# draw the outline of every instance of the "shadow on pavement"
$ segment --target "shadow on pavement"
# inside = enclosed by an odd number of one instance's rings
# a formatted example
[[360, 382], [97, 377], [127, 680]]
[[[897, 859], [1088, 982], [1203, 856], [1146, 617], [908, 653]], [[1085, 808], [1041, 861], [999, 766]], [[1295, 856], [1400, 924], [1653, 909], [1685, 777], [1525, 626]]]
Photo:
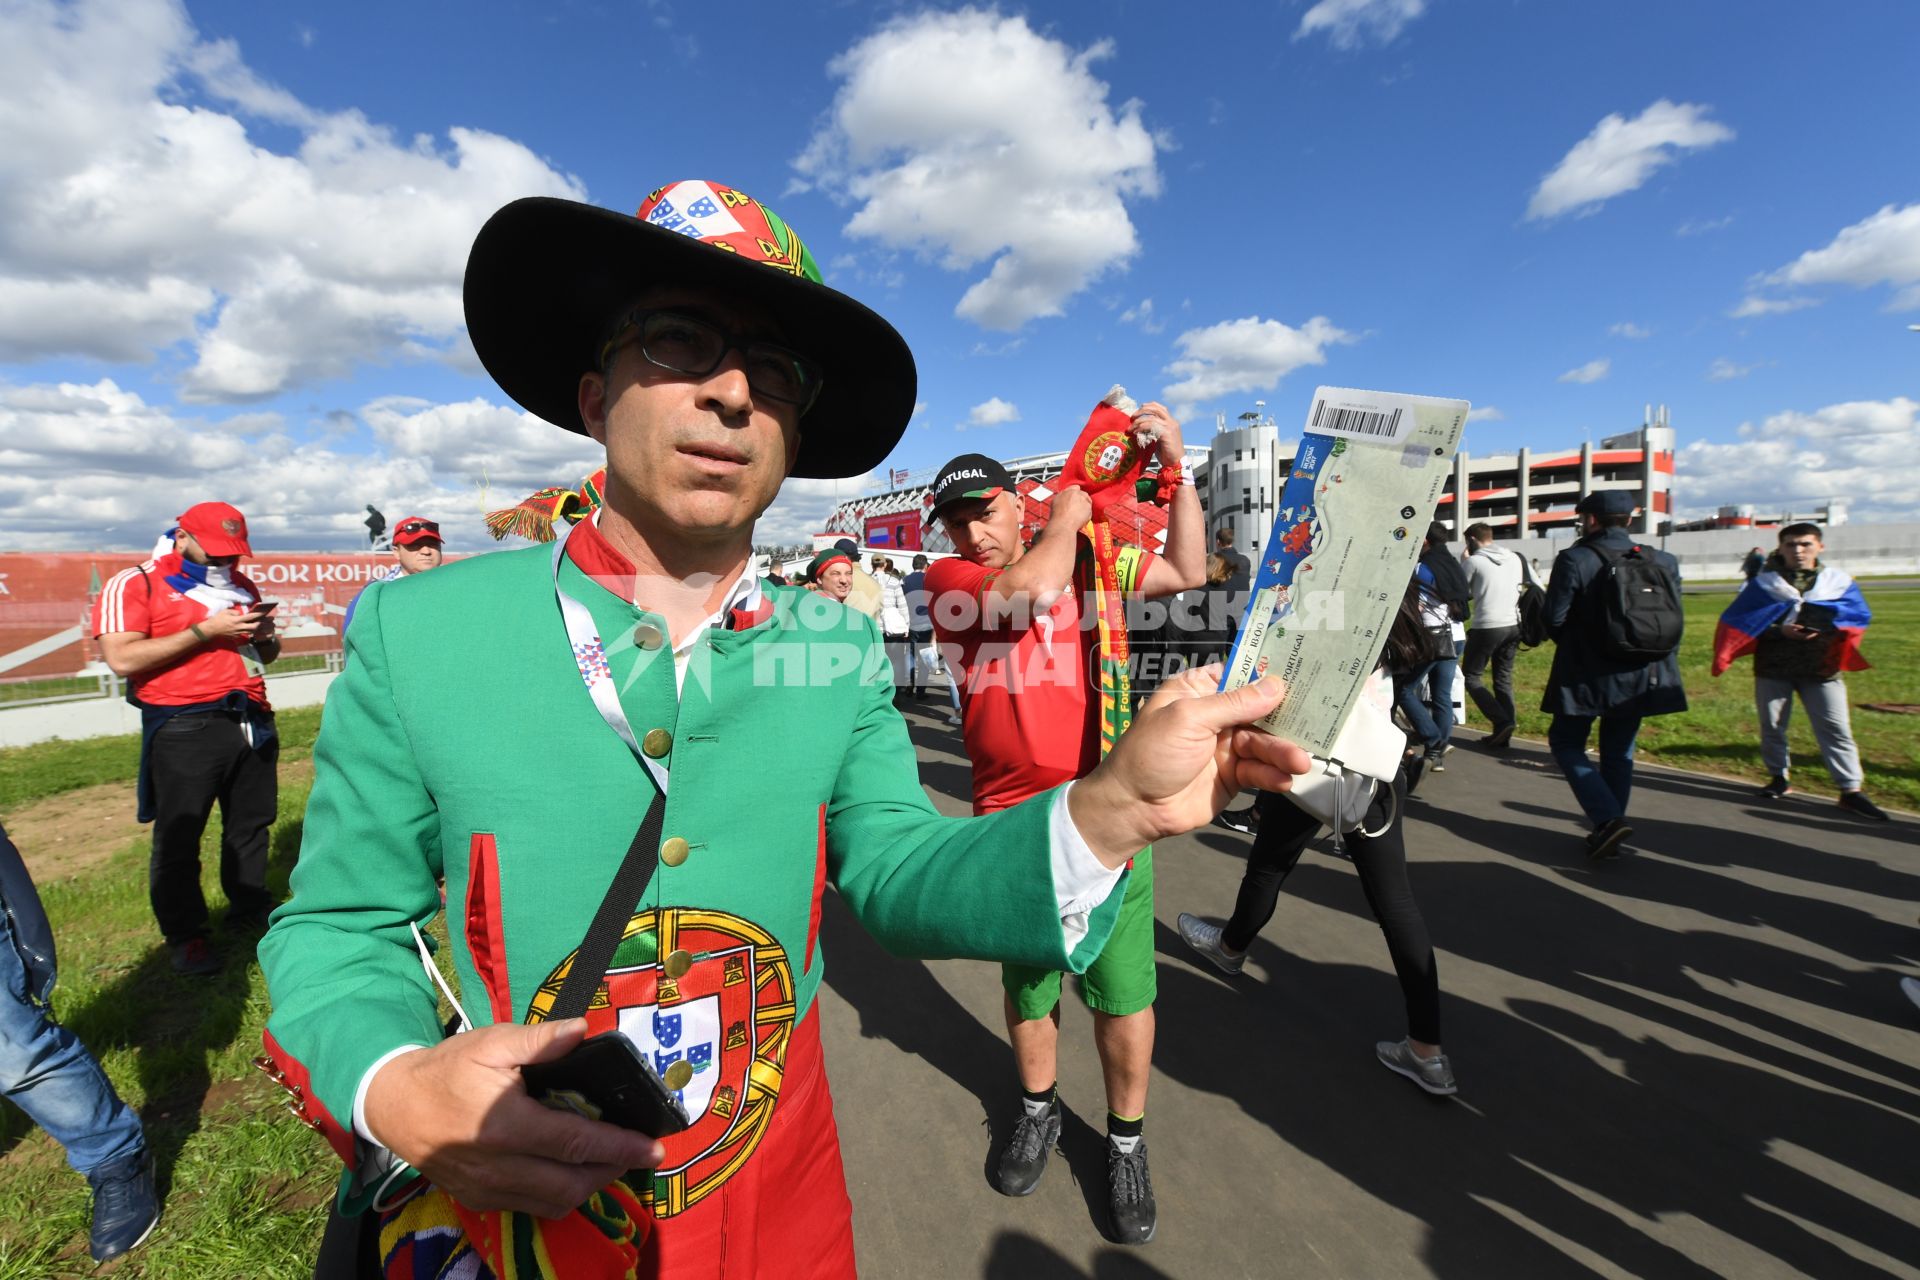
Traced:
[[1156, 1267], [1138, 1252], [1109, 1251], [1096, 1255], [1091, 1272], [1083, 1269], [1044, 1242], [1016, 1232], [1004, 1232], [996, 1237], [982, 1274], [985, 1280], [1155, 1280], [1173, 1280], [1170, 1275]]
[[981, 1106], [984, 1124], [982, 1178], [990, 1184], [994, 1159], [1011, 1137], [1020, 1095], [1010, 1049], [1002, 1038], [987, 1029], [938, 982], [923, 962], [894, 957], [879, 946], [860, 926], [836, 893], [823, 896], [820, 931], [821, 951], [828, 964], [823, 981], [858, 1013], [863, 1037], [886, 1039], [906, 1054], [925, 1060], [975, 1097]]
[[[1585, 1249], [1636, 1276], [1712, 1275], [1671, 1242], [1719, 1234], [1805, 1274], [1838, 1277], [1887, 1274], [1829, 1239], [1845, 1239], [1894, 1259], [1920, 1256], [1920, 1225], [1834, 1185], [1840, 1169], [1892, 1189], [1913, 1186], [1905, 1123], [1920, 1118], [1920, 1070], [1780, 1010], [1782, 995], [1821, 1011], [1907, 1026], [1890, 978], [1848, 970], [1754, 936], [1771, 925], [1873, 968], [1916, 949], [1916, 932], [1839, 903], [1777, 892], [1699, 867], [1649, 858], [1590, 869], [1574, 848], [1532, 863], [1422, 858], [1419, 824], [1430, 821], [1469, 843], [1516, 854], [1542, 842], [1540, 818], [1565, 815], [1507, 801], [1514, 822], [1424, 805], [1410, 831], [1411, 877], [1437, 947], [1564, 996], [1507, 1000], [1501, 1009], [1449, 994], [1446, 956], [1440, 962], [1446, 1044], [1462, 1084], [1454, 1105], [1426, 1098], [1370, 1062], [1372, 1041], [1401, 1035], [1403, 1006], [1393, 977], [1379, 970], [1307, 962], [1284, 951], [1290, 899], [1348, 914], [1354, 928], [1379, 936], [1352, 872], [1310, 855], [1288, 880], [1279, 912], [1248, 958], [1267, 975], [1227, 983], [1196, 971], [1176, 934], [1159, 927], [1160, 979], [1158, 1068], [1192, 1086], [1228, 1096], [1295, 1148], [1430, 1226], [1427, 1262], [1440, 1277], [1591, 1275], [1575, 1258]], [[1646, 829], [1678, 857], [1815, 879], [1824, 870], [1876, 893], [1905, 878], [1861, 860], [1828, 855], [1810, 872], [1804, 850], [1764, 837], [1654, 819]], [[1575, 882], [1642, 902], [1689, 908], [1737, 927], [1738, 932], [1661, 927], [1578, 890]], [[1708, 1239], [1707, 1252], [1725, 1258], [1725, 1242]]]
[[[1905, 1156], [1884, 1140], [1890, 1115], [1883, 1106], [1811, 1089], [1782, 1073], [1715, 1055], [1679, 1051], [1651, 1035], [1636, 1040], [1553, 1003], [1515, 1000], [1511, 1012], [1457, 999], [1449, 1001], [1447, 1044], [1462, 1080], [1455, 1101], [1431, 1099], [1371, 1062], [1373, 1040], [1397, 1038], [1402, 1011], [1395, 982], [1377, 970], [1303, 962], [1257, 940], [1250, 959], [1269, 975], [1232, 986], [1174, 965], [1161, 965], [1159, 1069], [1193, 1087], [1224, 1095], [1308, 1158], [1429, 1227], [1424, 1260], [1436, 1276], [1473, 1280], [1491, 1276], [1591, 1276], [1575, 1255], [1587, 1250], [1635, 1277], [1714, 1275], [1650, 1228], [1662, 1220], [1691, 1218], [1806, 1275], [1878, 1277], [1886, 1273], [1821, 1238], [1831, 1231], [1895, 1258], [1917, 1256], [1920, 1229], [1835, 1188], [1820, 1173], [1825, 1159], [1901, 1186]], [[1811, 1154], [1798, 1169], [1773, 1157], [1782, 1145]], [[1705, 1126], [1712, 1142], [1688, 1141]]]

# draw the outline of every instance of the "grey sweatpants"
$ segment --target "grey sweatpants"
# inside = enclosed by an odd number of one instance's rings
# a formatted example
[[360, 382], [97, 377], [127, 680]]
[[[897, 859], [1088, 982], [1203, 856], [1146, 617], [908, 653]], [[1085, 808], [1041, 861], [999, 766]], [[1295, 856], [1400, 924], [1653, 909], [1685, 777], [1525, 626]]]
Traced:
[[1798, 692], [1825, 763], [1836, 786], [1843, 791], [1860, 789], [1863, 778], [1858, 752], [1850, 730], [1850, 718], [1844, 679], [1837, 675], [1826, 680], [1755, 677], [1755, 701], [1760, 722], [1762, 759], [1770, 774], [1785, 776], [1789, 771], [1788, 729], [1794, 693]]

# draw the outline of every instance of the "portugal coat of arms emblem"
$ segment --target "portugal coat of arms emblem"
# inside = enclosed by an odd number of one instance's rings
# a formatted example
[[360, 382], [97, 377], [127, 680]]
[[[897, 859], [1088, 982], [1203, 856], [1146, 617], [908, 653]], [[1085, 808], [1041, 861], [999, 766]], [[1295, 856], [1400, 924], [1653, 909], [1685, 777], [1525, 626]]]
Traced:
[[[779, 1097], [796, 1010], [793, 977], [787, 954], [770, 933], [736, 915], [695, 907], [645, 909], [630, 918], [605, 978], [585, 1013], [590, 1035], [618, 1029], [645, 1054], [693, 1118], [689, 1129], [663, 1139], [667, 1157], [646, 1184], [635, 1187], [657, 1218], [681, 1213], [715, 1190], [744, 1165], [765, 1133]], [[544, 981], [531, 1003], [529, 1022], [545, 1020], [578, 952], [566, 956]]]

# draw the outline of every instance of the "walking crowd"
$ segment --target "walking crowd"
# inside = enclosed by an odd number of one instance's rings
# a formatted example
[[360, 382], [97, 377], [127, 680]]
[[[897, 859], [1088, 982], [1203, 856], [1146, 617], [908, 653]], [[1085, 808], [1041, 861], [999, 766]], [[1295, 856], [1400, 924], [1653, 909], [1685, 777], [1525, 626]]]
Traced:
[[[1149, 1242], [1159, 1218], [1145, 1132], [1154, 1037], [1156, 842], [1209, 824], [1243, 790], [1253, 803], [1229, 824], [1253, 834], [1244, 880], [1224, 922], [1180, 912], [1178, 934], [1208, 966], [1236, 978], [1287, 877], [1325, 825], [1353, 864], [1400, 983], [1406, 1027], [1375, 1045], [1377, 1062], [1434, 1096], [1456, 1093], [1432, 942], [1409, 878], [1407, 799], [1447, 769], [1456, 669], [1497, 753], [1514, 740], [1517, 651], [1551, 641], [1547, 744], [1589, 826], [1586, 854], [1609, 861], [1627, 850], [1635, 741], [1644, 718], [1683, 712], [1678, 564], [1630, 536], [1631, 498], [1601, 490], [1580, 500], [1581, 539], [1557, 556], [1545, 583], [1486, 526], [1431, 526], [1364, 697], [1409, 730], [1402, 765], [1326, 815], [1295, 782], [1313, 766], [1306, 751], [1250, 727], [1284, 696], [1277, 679], [1218, 694], [1218, 668], [1196, 667], [1138, 699], [1128, 681], [1125, 599], [1196, 593], [1208, 606], [1189, 648], [1212, 661], [1230, 650], [1251, 567], [1221, 529], [1210, 551], [1177, 420], [1154, 402], [1126, 409], [1169, 523], [1163, 550], [1101, 544], [1097, 487], [1061, 486], [1036, 532], [1013, 479], [993, 458], [965, 453], [940, 468], [929, 511], [958, 554], [897, 569], [848, 542], [818, 552], [795, 587], [753, 572], [753, 527], [788, 478], [862, 475], [896, 446], [916, 403], [913, 357], [888, 321], [826, 284], [800, 237], [755, 198], [717, 183], [681, 182], [655, 190], [632, 216], [546, 197], [506, 205], [480, 231], [466, 269], [465, 310], [476, 353], [503, 390], [533, 413], [606, 449], [605, 502], [546, 546], [440, 566], [440, 527], [412, 516], [395, 529], [396, 569], [354, 601], [345, 668], [329, 694], [291, 898], [274, 908], [265, 884], [278, 748], [263, 673], [279, 652], [270, 606], [237, 564], [251, 553], [244, 515], [216, 501], [183, 512], [167, 553], [107, 584], [92, 629], [142, 711], [141, 818], [154, 822], [151, 907], [176, 970], [199, 977], [222, 968], [199, 887], [199, 838], [218, 804], [225, 933], [254, 937], [270, 991], [265, 1068], [344, 1164], [317, 1274], [348, 1276], [850, 1276], [855, 1247], [818, 1024], [820, 900], [829, 886], [889, 951], [996, 961], [1009, 1044], [1009, 1138], [993, 1157], [993, 1187], [1011, 1197], [1035, 1190], [1058, 1138], [1061, 979], [1077, 974], [1104, 1080], [1111, 1235]], [[1818, 528], [1792, 525], [1721, 619], [1714, 673], [1751, 652], [1770, 800], [1791, 792], [1785, 730], [1797, 694], [1849, 815], [1886, 820], [1865, 794], [1844, 691], [1871, 617], [1857, 584], [1822, 558]], [[139, 1126], [81, 1045], [51, 1021], [52, 941], [24, 908], [32, 889], [0, 835], [1, 962], [26, 957], [5, 1022], [5, 1091], [58, 1138], [96, 1189], [93, 1256], [108, 1259], [140, 1243], [160, 1211]], [[925, 797], [901, 708], [943, 684], [971, 768], [972, 818], [942, 818]], [[455, 1023], [443, 1027], [426, 929], [445, 912]], [[601, 1119], [651, 1089], [677, 1122], [643, 1133]], [[549, 1068], [576, 1083], [536, 1099], [528, 1085]], [[498, 750], [539, 725], [544, 752]], [[779, 778], [743, 804], [743, 777]]]

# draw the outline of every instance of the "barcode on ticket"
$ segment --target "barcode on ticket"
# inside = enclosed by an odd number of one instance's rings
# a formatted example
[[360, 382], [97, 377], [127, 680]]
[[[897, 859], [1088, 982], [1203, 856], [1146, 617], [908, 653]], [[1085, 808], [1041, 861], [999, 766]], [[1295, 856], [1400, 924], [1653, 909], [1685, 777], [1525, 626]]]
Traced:
[[1340, 436], [1380, 443], [1390, 443], [1399, 439], [1403, 426], [1409, 423], [1402, 408], [1379, 410], [1335, 405], [1324, 399], [1316, 399], [1307, 427], [1312, 432], [1333, 436]]

